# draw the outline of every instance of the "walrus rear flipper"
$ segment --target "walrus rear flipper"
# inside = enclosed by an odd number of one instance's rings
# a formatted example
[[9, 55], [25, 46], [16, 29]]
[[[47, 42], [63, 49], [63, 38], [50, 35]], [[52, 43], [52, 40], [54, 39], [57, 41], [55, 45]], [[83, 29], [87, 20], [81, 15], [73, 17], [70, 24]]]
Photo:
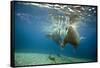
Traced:
[[68, 43], [72, 44], [72, 45], [75, 49], [79, 43], [79, 41], [80, 41], [78, 32], [71, 26], [70, 26], [68, 30], [68, 32], [63, 41], [61, 45], [62, 47], [66, 46], [64, 45]]

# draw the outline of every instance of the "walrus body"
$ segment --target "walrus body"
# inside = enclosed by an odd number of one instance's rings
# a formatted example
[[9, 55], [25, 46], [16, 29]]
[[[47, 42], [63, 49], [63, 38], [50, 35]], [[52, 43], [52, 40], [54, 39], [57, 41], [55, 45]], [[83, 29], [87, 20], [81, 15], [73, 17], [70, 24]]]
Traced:
[[61, 40], [60, 35], [57, 33], [51, 34], [53, 35], [49, 35], [47, 36], [53, 40], [63, 48], [64, 48], [67, 43], [72, 44], [72, 45], [75, 49], [78, 45], [80, 41], [80, 38], [78, 32], [71, 26], [69, 26], [68, 30], [67, 28], [68, 31], [66, 35], [63, 40]]
[[73, 47], [77, 47], [77, 45], [78, 45], [80, 40], [78, 32], [71, 26], [69, 26], [67, 34], [64, 39], [62, 43], [61, 42], [61, 47], [63, 47], [68, 43], [72, 44]]

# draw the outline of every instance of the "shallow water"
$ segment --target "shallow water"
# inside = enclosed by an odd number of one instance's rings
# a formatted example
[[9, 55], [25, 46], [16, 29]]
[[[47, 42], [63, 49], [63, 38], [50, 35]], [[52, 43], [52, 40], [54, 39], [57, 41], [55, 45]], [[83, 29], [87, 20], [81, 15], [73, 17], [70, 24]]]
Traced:
[[[96, 13], [93, 12], [96, 12], [96, 7], [92, 6], [82, 6], [80, 7], [84, 7], [86, 12], [82, 12], [83, 14], [80, 19], [79, 17], [78, 20], [76, 23], [78, 22], [80, 24], [77, 24], [77, 31], [79, 32], [80, 38], [80, 42], [77, 47], [78, 48], [75, 48], [69, 43], [66, 44], [64, 48], [63, 48], [57, 43], [53, 40], [47, 37], [46, 34], [50, 33], [55, 32], [56, 29], [55, 30], [54, 25], [57, 29], [57, 27], [59, 26], [61, 30], [60, 36], [61, 38], [61, 40], [63, 40], [66, 34], [64, 28], [65, 30], [65, 28], [64, 24], [65, 24], [68, 25], [68, 17], [65, 18], [64, 13], [60, 12], [64, 10], [58, 9], [57, 10], [53, 8], [52, 9], [52, 4], [49, 8], [45, 6], [40, 4], [38, 5], [33, 3], [33, 4], [18, 2], [17, 1], [14, 5], [15, 9], [15, 29], [15, 64], [16, 66], [31, 65], [51, 64], [55, 64], [54, 61], [49, 60], [48, 57], [50, 55], [54, 56], [55, 60], [56, 58], [56, 63], [68, 63], [85, 62], [92, 62], [97, 60], [97, 49], [96, 26]], [[51, 14], [55, 16], [58, 15], [59, 18], [54, 18], [54, 21], [50, 15]], [[62, 24], [61, 24], [58, 23], [58, 21], [62, 21], [60, 23], [64, 23]], [[66, 12], [70, 12], [68, 11], [66, 10]], [[58, 24], [60, 25], [57, 26], [57, 25]], [[64, 5], [67, 6], [69, 5]], [[91, 8], [91, 12], [90, 10]], [[62, 16], [64, 17], [61, 17]], [[82, 19], [83, 18], [85, 19]]]
[[50, 59], [49, 57], [50, 55], [48, 54], [34, 53], [15, 53], [15, 62], [16, 66], [20, 66], [33, 65], [37, 65], [50, 64], [63, 64], [68, 63], [66, 64], [73, 63], [80, 63], [91, 62], [95, 62], [95, 60], [91, 59], [85, 59], [77, 58], [66, 56], [60, 55], [62, 56], [58, 56], [54, 54], [51, 55], [53, 58], [55, 58], [55, 61]]

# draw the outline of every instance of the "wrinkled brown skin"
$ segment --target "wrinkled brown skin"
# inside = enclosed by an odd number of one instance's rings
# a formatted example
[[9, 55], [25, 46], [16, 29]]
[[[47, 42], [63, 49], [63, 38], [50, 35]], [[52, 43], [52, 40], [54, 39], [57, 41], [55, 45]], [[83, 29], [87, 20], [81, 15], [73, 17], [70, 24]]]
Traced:
[[71, 45], [75, 48], [78, 46], [79, 42], [76, 37], [77, 37], [79, 36], [75, 35], [75, 31], [71, 25], [68, 30], [68, 34], [66, 35], [63, 42], [62, 43], [61, 47], [63, 48], [65, 45], [66, 44], [68, 43], [73, 44]]

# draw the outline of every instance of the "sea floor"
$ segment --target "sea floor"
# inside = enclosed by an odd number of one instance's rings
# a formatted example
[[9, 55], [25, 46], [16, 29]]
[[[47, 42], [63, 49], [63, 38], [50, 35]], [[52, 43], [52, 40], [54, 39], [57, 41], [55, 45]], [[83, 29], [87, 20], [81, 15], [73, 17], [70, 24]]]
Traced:
[[15, 62], [15, 66], [19, 66], [30, 65], [37, 65], [48, 64], [52, 64], [63, 63], [67, 63], [65, 64], [70, 63], [83, 62], [91, 62], [95, 60], [87, 59], [82, 59], [70, 57], [61, 55], [51, 55], [47, 54], [33, 53], [15, 53], [15, 60], [14, 58]]

